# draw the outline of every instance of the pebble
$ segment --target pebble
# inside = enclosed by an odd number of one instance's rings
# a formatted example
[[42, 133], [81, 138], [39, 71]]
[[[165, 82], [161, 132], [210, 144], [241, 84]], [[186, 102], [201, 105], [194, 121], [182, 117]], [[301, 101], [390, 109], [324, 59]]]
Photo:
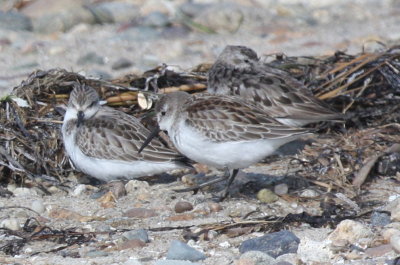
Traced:
[[176, 260], [159, 260], [155, 262], [154, 265], [201, 265], [198, 263], [194, 263], [190, 261]]
[[327, 241], [319, 241], [313, 240], [307, 237], [306, 237], [301, 240], [297, 252], [299, 257], [304, 264], [314, 264], [323, 263], [330, 259], [331, 255], [332, 255], [332, 251], [327, 247], [328, 243]]
[[95, 52], [88, 52], [80, 57], [77, 61], [77, 64], [81, 65], [92, 64], [96, 64], [101, 65], [105, 64], [105, 60], [104, 57], [99, 55]]
[[28, 31], [32, 30], [32, 25], [31, 21], [28, 17], [21, 13], [13, 11], [6, 12], [2, 11], [0, 11], [0, 28], [4, 29], [13, 30], [24, 30]]
[[176, 203], [174, 209], [176, 213], [181, 213], [193, 210], [193, 205], [189, 202], [185, 201], [181, 201]]
[[276, 264], [276, 260], [272, 257], [265, 253], [260, 251], [248, 251], [240, 256], [240, 257], [235, 263], [235, 265], [262, 265], [266, 264], [270, 265], [274, 265]]
[[359, 240], [363, 238], [369, 238], [373, 237], [373, 233], [371, 229], [359, 222], [351, 220], [342, 220], [336, 228], [328, 237], [328, 239], [332, 241], [333, 244], [337, 244], [334, 242], [341, 242], [343, 241], [352, 244], [356, 243]]
[[118, 247], [119, 250], [130, 249], [137, 248], [141, 248], [145, 246], [146, 244], [146, 243], [139, 239], [134, 239], [126, 241], [125, 241], [121, 243]]
[[147, 231], [144, 229], [136, 229], [138, 230], [134, 230], [128, 231], [123, 233], [122, 236], [128, 240], [130, 240], [137, 239], [142, 241], [146, 243], [150, 242]]
[[280, 183], [282, 184], [277, 184], [274, 188], [274, 193], [278, 195], [284, 195], [288, 193], [289, 188], [287, 184], [285, 183]]
[[157, 212], [151, 209], [141, 208], [132, 208], [124, 213], [123, 215], [124, 217], [128, 217], [141, 218], [141, 219], [146, 218], [153, 217], [158, 215]]
[[384, 230], [381, 233], [382, 236], [384, 240], [387, 240], [385, 241], [389, 242], [391, 237], [396, 234], [400, 234], [400, 230], [399, 230], [395, 228], [388, 228]]
[[170, 245], [166, 258], [169, 260], [184, 260], [195, 261], [202, 260], [206, 259], [206, 255], [201, 252], [189, 246], [185, 243], [181, 241], [177, 240], [173, 240]]
[[130, 180], [125, 184], [125, 188], [128, 194], [133, 193], [139, 191], [145, 191], [149, 189], [149, 185], [148, 182], [144, 181], [134, 180]]
[[81, 7], [76, 8], [64, 10], [60, 12], [46, 14], [37, 18], [32, 21], [33, 26], [33, 30], [36, 32], [43, 33], [64, 32], [69, 30], [75, 26], [82, 23], [89, 24], [95, 24], [96, 20], [92, 13], [88, 9]]
[[46, 209], [42, 200], [34, 200], [31, 205], [31, 209], [35, 211], [40, 214], [44, 213]]
[[305, 198], [315, 198], [321, 196], [319, 195], [321, 194], [316, 191], [312, 189], [306, 189], [302, 191], [299, 195], [300, 197]]
[[164, 13], [157, 11], [155, 11], [148, 14], [148, 15], [144, 17], [142, 22], [142, 26], [155, 27], [160, 27], [158, 28], [169, 26], [171, 23], [168, 17]]
[[203, 10], [194, 18], [194, 22], [202, 25], [217, 33], [225, 34], [228, 33], [233, 33], [238, 30], [242, 23], [244, 18], [243, 6], [238, 5], [230, 3], [218, 3], [220, 4], [215, 4]]
[[8, 230], [16, 231], [20, 229], [20, 224], [17, 218], [6, 218], [8, 219], [4, 219], [0, 224], [0, 227], [10, 229]]
[[389, 219], [391, 219], [390, 215], [384, 212], [380, 212], [374, 211], [371, 216], [371, 225], [375, 227], [382, 227], [387, 225], [390, 224], [391, 220]]
[[124, 196], [126, 196], [127, 192], [125, 188], [125, 186], [123, 182], [119, 181], [114, 181], [107, 183], [106, 186], [112, 193], [115, 197], [116, 199], [120, 198]]
[[111, 79], [113, 77], [110, 74], [102, 70], [98, 69], [88, 69], [90, 70], [86, 71], [84, 75], [87, 77], [98, 79], [107, 80]]
[[122, 69], [127, 68], [133, 65], [132, 61], [129, 60], [125, 58], [120, 58], [116, 60], [112, 65], [112, 69], [114, 70], [118, 70]]
[[31, 188], [20, 187], [16, 188], [12, 191], [15, 197], [21, 197], [25, 196], [27, 197], [32, 196], [36, 196], [37, 194], [36, 190], [35, 190], [32, 188]]
[[400, 171], [400, 153], [394, 152], [396, 153], [393, 153], [387, 154], [379, 158], [376, 169], [379, 175], [388, 176], [392, 176], [396, 175], [396, 173]]
[[398, 234], [393, 235], [390, 239], [390, 245], [392, 246], [393, 250], [394, 250], [398, 253], [400, 253], [400, 235]]
[[75, 197], [77, 197], [81, 195], [82, 193], [86, 191], [86, 185], [84, 184], [79, 184], [79, 186], [78, 184], [72, 192], [71, 195]]
[[260, 202], [265, 203], [272, 203], [278, 200], [279, 198], [275, 193], [268, 189], [261, 189], [257, 194], [257, 198]]
[[124, 23], [128, 22], [133, 21], [138, 18], [139, 18], [140, 14], [139, 10], [141, 9], [137, 6], [129, 3], [117, 2], [105, 2], [101, 3], [87, 6], [87, 7], [93, 14], [96, 17], [97, 23], [103, 24], [106, 23]]
[[208, 205], [208, 206], [210, 210], [210, 212], [218, 212], [222, 210], [224, 208], [221, 205], [215, 202], [210, 202]]
[[378, 257], [382, 256], [391, 251], [392, 251], [392, 248], [390, 244], [385, 244], [376, 247], [368, 248], [365, 250], [365, 254], [370, 257]]
[[240, 253], [244, 253], [248, 251], [256, 250], [257, 251], [261, 251], [275, 258], [281, 255], [288, 253], [296, 253], [299, 245], [300, 239], [291, 232], [286, 230], [282, 231], [267, 234], [261, 237], [250, 239], [243, 242], [242, 243], [239, 248]]
[[394, 221], [400, 221], [400, 197], [392, 201], [385, 207], [386, 209], [386, 210], [390, 211], [391, 215], [391, 220]]
[[182, 13], [190, 17], [195, 17], [206, 9], [210, 7], [210, 4], [198, 3], [199, 2], [186, 1], [188, 2], [184, 2], [179, 8]]

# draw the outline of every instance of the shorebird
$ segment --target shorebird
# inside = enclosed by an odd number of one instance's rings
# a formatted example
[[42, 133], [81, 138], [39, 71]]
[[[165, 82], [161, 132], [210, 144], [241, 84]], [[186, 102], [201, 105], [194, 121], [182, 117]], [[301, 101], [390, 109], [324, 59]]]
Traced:
[[99, 96], [95, 89], [84, 84], [76, 83], [71, 93], [64, 119], [62, 129], [62, 134], [66, 152], [77, 169], [93, 177], [107, 182], [118, 179], [133, 179], [139, 177], [152, 175], [188, 166], [185, 162], [185, 158], [166, 146], [156, 138], [147, 149], [139, 154], [138, 150], [150, 133], [140, 122], [137, 118], [106, 106], [101, 106]]
[[228, 184], [221, 198], [227, 197], [229, 187], [233, 181], [239, 169], [248, 167], [271, 154], [282, 145], [309, 133], [307, 129], [290, 127], [279, 122], [271, 117], [263, 110], [236, 97], [228, 96], [203, 94], [191, 95], [185, 92], [175, 92], [164, 95], [156, 104], [155, 108], [159, 128], [153, 132], [143, 144], [139, 151], [146, 150], [146, 145], [150, 143], [153, 136], [157, 135], [159, 130], [166, 130], [170, 138], [178, 151], [192, 160], [201, 163], [218, 168], [229, 170], [229, 174], [212, 182], [216, 182], [228, 178]]
[[332, 110], [323, 102], [312, 95], [312, 93], [299, 81], [292, 77], [284, 71], [277, 68], [272, 67], [260, 62], [256, 52], [249, 48], [242, 46], [233, 46], [229, 45], [224, 49], [208, 72], [208, 92], [212, 94], [216, 94], [240, 96], [243, 99], [258, 105], [273, 117], [288, 126], [301, 127], [309, 123], [328, 120], [337, 120], [342, 118], [342, 114]]

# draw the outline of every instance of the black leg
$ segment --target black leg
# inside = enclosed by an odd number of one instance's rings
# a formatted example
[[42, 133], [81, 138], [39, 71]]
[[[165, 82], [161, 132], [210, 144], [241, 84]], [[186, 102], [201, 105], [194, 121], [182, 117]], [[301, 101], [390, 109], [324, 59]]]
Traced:
[[234, 180], [237, 175], [239, 171], [239, 169], [233, 169], [229, 177], [227, 185], [224, 190], [223, 193], [222, 198], [221, 196], [221, 201], [225, 199], [229, 193], [229, 189]]

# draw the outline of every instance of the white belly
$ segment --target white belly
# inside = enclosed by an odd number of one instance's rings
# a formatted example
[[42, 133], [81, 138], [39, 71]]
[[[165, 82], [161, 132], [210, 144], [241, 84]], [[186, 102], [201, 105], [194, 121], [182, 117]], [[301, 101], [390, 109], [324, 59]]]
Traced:
[[189, 127], [181, 125], [177, 133], [172, 135], [172, 138], [176, 147], [182, 154], [195, 161], [219, 168], [239, 169], [247, 167], [261, 160], [275, 151], [281, 145], [291, 140], [287, 139], [267, 140], [263, 139], [252, 141], [246, 141], [224, 142], [219, 143], [210, 141]]
[[68, 155], [77, 169], [93, 177], [107, 182], [116, 179], [132, 179], [143, 176], [148, 176], [161, 173], [181, 167], [173, 162], [164, 162], [136, 161], [128, 162], [117, 160], [109, 160], [90, 157], [85, 155], [75, 144], [74, 135], [64, 136], [64, 145]]

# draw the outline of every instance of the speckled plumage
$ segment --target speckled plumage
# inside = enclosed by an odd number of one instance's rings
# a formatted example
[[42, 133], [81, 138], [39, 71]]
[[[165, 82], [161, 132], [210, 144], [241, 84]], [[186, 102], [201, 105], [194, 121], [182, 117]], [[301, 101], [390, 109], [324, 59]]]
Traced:
[[242, 46], [227, 46], [219, 56], [209, 71], [208, 76], [208, 92], [212, 94], [218, 94], [239, 96], [243, 99], [256, 104], [282, 123], [291, 126], [302, 126], [312, 122], [340, 119], [342, 115], [330, 109], [326, 104], [314, 97], [310, 91], [299, 81], [292, 77], [282, 70], [270, 67], [260, 62], [256, 54], [252, 49]]
[[[156, 138], [144, 152], [139, 154], [138, 149], [150, 133], [136, 118], [111, 108], [99, 105], [99, 97], [96, 91], [91, 87], [84, 85], [76, 85], [71, 94], [62, 130], [65, 147], [68, 154], [75, 166], [83, 172], [101, 180], [108, 181], [115, 179], [125, 178], [130, 179], [138, 177], [160, 173], [177, 168], [184, 167], [183, 158], [178, 153], [167, 147]], [[77, 116], [80, 111], [84, 114], [83, 121], [80, 123]]]

